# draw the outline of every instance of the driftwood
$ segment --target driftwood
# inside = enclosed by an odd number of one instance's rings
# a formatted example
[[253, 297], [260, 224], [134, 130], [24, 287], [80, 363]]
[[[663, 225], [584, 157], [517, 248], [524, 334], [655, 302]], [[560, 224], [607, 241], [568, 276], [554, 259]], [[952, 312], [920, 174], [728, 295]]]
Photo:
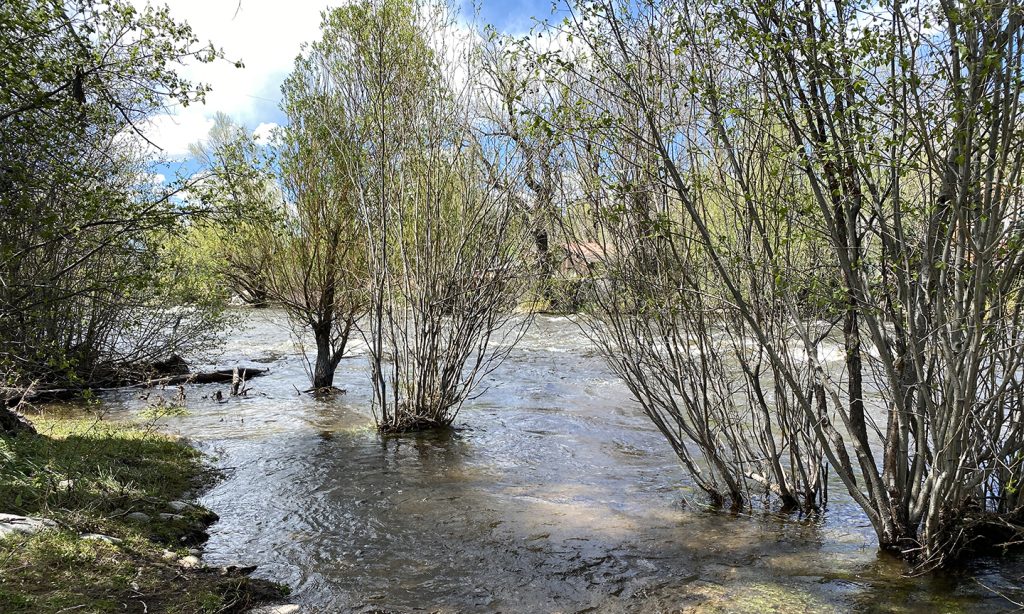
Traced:
[[238, 377], [245, 381], [268, 373], [270, 369], [241, 369], [236, 367], [231, 369], [222, 369], [210, 372], [185, 374], [150, 380], [145, 387], [161, 385], [174, 385], [181, 384], [234, 383]]
[[92, 388], [29, 389], [6, 387], [0, 387], [0, 397], [5, 407], [14, 407], [24, 402], [31, 403], [42, 403], [77, 399], [87, 390], [94, 392], [107, 392], [137, 388], [149, 388], [168, 385], [225, 383], [236, 384], [269, 373], [269, 369], [247, 368], [220, 369], [208, 372], [182, 374], [148, 379], [144, 381], [112, 387]]

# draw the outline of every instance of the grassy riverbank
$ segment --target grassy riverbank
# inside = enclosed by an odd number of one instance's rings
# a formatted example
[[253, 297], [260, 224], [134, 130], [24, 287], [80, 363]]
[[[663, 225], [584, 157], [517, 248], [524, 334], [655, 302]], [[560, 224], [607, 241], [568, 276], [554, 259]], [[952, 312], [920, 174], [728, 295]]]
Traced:
[[240, 612], [277, 594], [277, 586], [247, 578], [244, 570], [205, 569], [188, 552], [206, 539], [205, 527], [216, 518], [209, 511], [184, 501], [214, 479], [199, 452], [185, 443], [147, 428], [92, 419], [34, 418], [39, 436], [0, 437], [0, 513], [51, 519], [55, 528], [32, 534], [14, 534], [0, 539], [0, 611], [6, 614], [60, 612]]

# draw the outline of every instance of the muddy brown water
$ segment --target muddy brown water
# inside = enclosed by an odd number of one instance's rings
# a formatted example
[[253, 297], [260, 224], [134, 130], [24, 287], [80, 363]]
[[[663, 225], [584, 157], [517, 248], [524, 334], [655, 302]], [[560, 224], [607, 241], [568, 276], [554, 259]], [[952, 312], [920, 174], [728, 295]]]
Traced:
[[[367, 362], [359, 355], [341, 362], [336, 383], [348, 393], [323, 401], [296, 392], [307, 384], [302, 364], [279, 313], [245, 311], [241, 328], [230, 335], [216, 364], [269, 367], [272, 374], [252, 381], [247, 396], [219, 403], [212, 399], [219, 385], [192, 386], [188, 391], [188, 415], [159, 418], [161, 429], [187, 436], [225, 470], [226, 477], [200, 499], [219, 515], [203, 557], [211, 565], [260, 564], [256, 575], [291, 585], [293, 600], [310, 612], [385, 611], [497, 612], [854, 611], [1013, 611], [1024, 599], [1024, 557], [984, 559], [952, 574], [907, 579], [900, 563], [877, 553], [868, 521], [835, 484], [828, 512], [814, 519], [758, 513], [732, 514], [705, 510], [670, 449], [569, 319], [541, 316], [502, 368], [489, 379], [487, 393], [464, 406], [454, 433], [381, 439], [371, 425]], [[159, 394], [171, 398], [176, 391], [156, 391], [145, 401], [130, 393], [104, 397], [103, 408], [114, 418], [139, 420]]]

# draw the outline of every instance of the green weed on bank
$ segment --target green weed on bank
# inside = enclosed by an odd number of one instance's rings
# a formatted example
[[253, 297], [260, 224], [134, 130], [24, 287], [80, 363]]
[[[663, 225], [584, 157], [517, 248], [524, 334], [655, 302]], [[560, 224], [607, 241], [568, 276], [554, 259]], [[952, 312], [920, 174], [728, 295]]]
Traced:
[[[253, 604], [279, 595], [278, 587], [239, 574], [213, 569], [186, 569], [177, 562], [190, 548], [206, 539], [204, 528], [216, 517], [199, 506], [171, 511], [167, 502], [188, 498], [190, 493], [207, 485], [213, 476], [199, 452], [185, 443], [150, 429], [91, 418], [34, 418], [39, 435], [0, 436], [0, 512], [47, 518], [57, 522], [57, 529], [0, 539], [0, 612], [7, 614], [73, 612], [242, 612]], [[110, 541], [83, 538], [84, 533], [110, 536]], [[137, 512], [149, 518], [140, 522]]]

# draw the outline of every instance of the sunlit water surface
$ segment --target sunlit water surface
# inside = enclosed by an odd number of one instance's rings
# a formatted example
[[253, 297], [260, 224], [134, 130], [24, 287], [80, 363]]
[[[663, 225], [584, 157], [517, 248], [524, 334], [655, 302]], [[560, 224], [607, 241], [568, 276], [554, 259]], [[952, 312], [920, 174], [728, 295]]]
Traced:
[[[257, 576], [291, 584], [293, 600], [310, 612], [378, 611], [507, 612], [670, 612], [691, 609], [715, 611], [1002, 611], [1016, 608], [1007, 598], [1024, 602], [1024, 559], [983, 561], [944, 577], [905, 578], [900, 564], [876, 552], [867, 518], [833, 485], [831, 509], [819, 519], [705, 511], [669, 447], [568, 318], [540, 317], [503, 367], [490, 378], [487, 393], [463, 407], [454, 434], [381, 439], [371, 425], [367, 362], [357, 346], [355, 357], [342, 361], [335, 383], [348, 393], [320, 401], [298, 391], [308, 386], [302, 362], [279, 313], [249, 311], [215, 363], [270, 368], [271, 374], [251, 381], [248, 395], [218, 403], [212, 396], [225, 385], [190, 386], [187, 416], [160, 418], [162, 428], [188, 437], [225, 470], [225, 478], [200, 498], [220, 516], [203, 555], [208, 565], [259, 564]], [[172, 397], [177, 390], [109, 395], [102, 406], [113, 418], [135, 419], [160, 396]]]

